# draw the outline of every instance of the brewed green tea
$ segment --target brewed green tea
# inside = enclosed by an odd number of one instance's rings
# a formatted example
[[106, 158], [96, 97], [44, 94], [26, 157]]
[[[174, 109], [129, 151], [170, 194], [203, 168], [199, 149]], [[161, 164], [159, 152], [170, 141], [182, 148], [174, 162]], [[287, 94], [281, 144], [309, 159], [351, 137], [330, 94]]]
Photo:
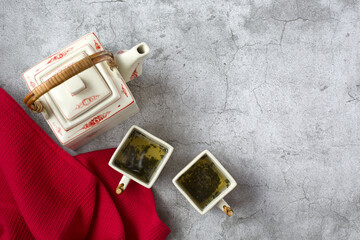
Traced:
[[138, 178], [147, 183], [149, 182], [158, 165], [164, 156], [168, 151], [166, 148], [160, 145], [156, 142], [148, 138], [144, 135], [138, 131], [134, 130], [130, 135], [116, 157], [114, 163], [115, 165], [129, 174], [134, 176]]
[[230, 182], [221, 172], [206, 154], [202, 157], [184, 173], [178, 180], [179, 183], [188, 194], [194, 201], [200, 209], [204, 208], [225, 189], [229, 186]]

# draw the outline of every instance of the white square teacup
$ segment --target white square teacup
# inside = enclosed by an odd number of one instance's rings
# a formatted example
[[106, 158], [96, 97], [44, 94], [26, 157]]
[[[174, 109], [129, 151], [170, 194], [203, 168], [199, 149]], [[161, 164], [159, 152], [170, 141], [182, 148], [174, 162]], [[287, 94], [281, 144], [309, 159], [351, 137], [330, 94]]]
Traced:
[[[237, 183], [230, 174], [213, 155], [207, 149], [201, 153], [195, 158], [183, 169], [173, 178], [173, 183], [177, 188], [200, 214], [204, 214], [210, 210], [210, 209], [216, 205], [228, 215], [231, 216], [233, 215], [233, 210], [229, 206], [224, 200], [223, 198], [236, 187]], [[218, 171], [220, 171], [229, 182], [228, 186], [217, 196], [208, 203], [205, 207], [201, 208], [196, 202], [182, 185], [178, 181], [181, 176], [186, 172], [200, 159], [206, 155], [215, 166]]]
[[[160, 139], [143, 129], [135, 125], [133, 125], [126, 134], [111, 158], [109, 162], [109, 166], [123, 175], [116, 189], [116, 194], [120, 194], [124, 191], [131, 180], [132, 180], [143, 186], [147, 188], [151, 188], [159, 176], [160, 173], [169, 159], [173, 151], [173, 147], [164, 141]], [[166, 149], [167, 151], [154, 171], [151, 176], [149, 182], [145, 182], [137, 177], [137, 176], [125, 171], [119, 167], [115, 163], [116, 157], [123, 148], [126, 141], [129, 138], [133, 131], [137, 131], [143, 135], [148, 139], [155, 142]]]

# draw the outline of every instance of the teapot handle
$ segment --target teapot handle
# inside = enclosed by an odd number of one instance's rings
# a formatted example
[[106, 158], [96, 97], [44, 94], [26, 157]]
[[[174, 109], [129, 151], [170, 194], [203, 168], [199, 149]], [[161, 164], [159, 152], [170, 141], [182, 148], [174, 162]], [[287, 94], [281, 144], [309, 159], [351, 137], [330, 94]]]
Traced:
[[43, 106], [39, 101], [35, 101], [41, 97], [41, 96], [62, 83], [76, 75], [100, 62], [106, 61], [111, 70], [115, 67], [117, 67], [114, 57], [112, 53], [105, 50], [104, 51], [98, 52], [84, 58], [67, 67], [47, 80], [36, 87], [24, 98], [24, 102], [30, 110], [36, 113], [39, 113], [43, 111]]

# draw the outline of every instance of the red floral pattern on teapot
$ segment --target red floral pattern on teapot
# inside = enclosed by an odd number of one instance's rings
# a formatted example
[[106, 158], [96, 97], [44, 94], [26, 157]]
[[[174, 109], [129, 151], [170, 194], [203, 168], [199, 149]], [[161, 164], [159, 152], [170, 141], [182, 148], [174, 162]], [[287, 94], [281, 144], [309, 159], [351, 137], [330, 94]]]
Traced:
[[51, 58], [47, 63], [48, 64], [52, 62], [53, 61], [60, 59], [68, 54], [73, 48], [70, 48], [64, 51], [65, 52], [60, 52], [60, 53], [55, 55], [52, 57]]
[[94, 39], [95, 47], [98, 51], [99, 50], [102, 48], [100, 46]]
[[108, 115], [109, 115], [111, 111], [108, 111], [108, 112], [101, 114], [95, 117], [90, 121], [83, 126], [82, 129], [87, 129], [91, 128], [95, 126], [105, 119], [106, 119]]
[[77, 105], [75, 109], [76, 109], [76, 110], [88, 105], [92, 102], [100, 97], [100, 95], [95, 95], [84, 99]]

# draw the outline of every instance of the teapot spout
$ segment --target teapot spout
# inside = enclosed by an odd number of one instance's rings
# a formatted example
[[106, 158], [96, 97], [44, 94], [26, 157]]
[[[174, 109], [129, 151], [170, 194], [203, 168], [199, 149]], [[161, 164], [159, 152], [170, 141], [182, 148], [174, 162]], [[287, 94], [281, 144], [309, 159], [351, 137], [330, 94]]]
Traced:
[[142, 73], [142, 65], [145, 58], [149, 53], [150, 49], [147, 44], [143, 42], [126, 51], [120, 51], [115, 55], [116, 61], [119, 67], [119, 70], [121, 74], [125, 81], [126, 82], [128, 82], [141, 75]]

